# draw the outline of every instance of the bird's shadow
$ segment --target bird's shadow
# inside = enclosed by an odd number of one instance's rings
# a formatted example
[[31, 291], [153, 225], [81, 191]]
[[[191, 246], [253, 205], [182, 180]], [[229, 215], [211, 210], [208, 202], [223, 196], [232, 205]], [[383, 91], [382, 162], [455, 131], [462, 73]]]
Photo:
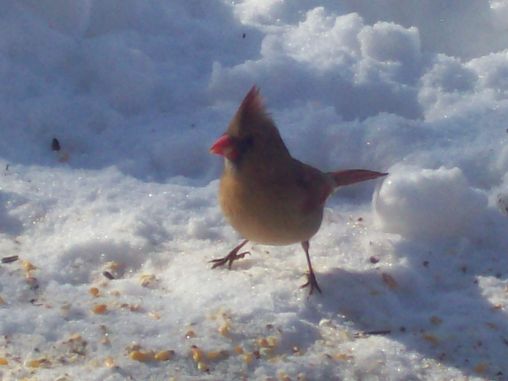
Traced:
[[309, 320], [341, 316], [361, 332], [381, 333], [401, 343], [409, 350], [461, 370], [466, 375], [486, 376], [490, 379], [508, 379], [508, 316], [503, 305], [489, 300], [486, 290], [498, 287], [507, 291], [508, 269], [508, 253], [497, 250], [479, 250], [473, 245], [463, 245], [461, 249], [451, 250], [445, 245], [440, 249], [430, 252], [422, 245], [412, 242], [402, 241], [394, 246], [394, 252], [407, 258], [407, 262], [399, 267], [383, 266], [381, 261], [374, 269], [362, 272], [335, 269], [327, 273], [317, 274], [324, 292], [317, 302], [308, 302], [304, 313]]

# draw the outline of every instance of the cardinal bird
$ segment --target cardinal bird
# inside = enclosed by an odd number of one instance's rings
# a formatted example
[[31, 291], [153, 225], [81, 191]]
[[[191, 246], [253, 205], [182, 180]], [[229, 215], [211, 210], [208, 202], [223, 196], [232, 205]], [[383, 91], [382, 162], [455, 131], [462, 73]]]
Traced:
[[306, 256], [308, 266], [307, 281], [302, 287], [310, 287], [310, 295], [316, 290], [321, 293], [309, 256], [309, 241], [316, 233], [321, 225], [325, 201], [331, 194], [338, 187], [386, 176], [386, 173], [360, 169], [355, 169], [332, 172], [323, 172], [292, 157], [283, 141], [275, 124], [265, 109], [258, 89], [254, 86], [246, 95], [224, 134], [211, 146], [210, 152], [225, 157], [225, 165], [219, 188], [219, 202], [225, 217], [244, 240], [225, 257], [212, 260], [212, 269], [227, 264], [229, 269], [234, 261], [244, 257], [248, 252], [238, 253], [248, 241], [268, 245], [285, 245], [301, 243]]

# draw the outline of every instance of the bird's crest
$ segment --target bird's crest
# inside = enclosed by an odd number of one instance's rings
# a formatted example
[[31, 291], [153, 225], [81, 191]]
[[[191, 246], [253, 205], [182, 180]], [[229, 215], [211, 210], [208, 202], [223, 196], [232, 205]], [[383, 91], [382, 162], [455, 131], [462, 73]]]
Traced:
[[264, 106], [262, 97], [261, 97], [259, 89], [254, 85], [249, 91], [242, 102], [239, 109], [243, 114], [247, 114], [251, 117], [259, 114], [266, 115], [265, 107]]
[[243, 100], [229, 126], [228, 131], [230, 133], [234, 136], [238, 134], [243, 130], [244, 131], [252, 129], [257, 129], [261, 126], [273, 125], [273, 122], [266, 111], [259, 89], [254, 85], [247, 94]]

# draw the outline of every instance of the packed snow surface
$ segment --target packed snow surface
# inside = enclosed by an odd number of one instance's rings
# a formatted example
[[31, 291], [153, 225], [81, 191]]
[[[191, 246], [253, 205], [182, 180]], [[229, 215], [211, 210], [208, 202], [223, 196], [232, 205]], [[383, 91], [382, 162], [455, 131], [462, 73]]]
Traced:
[[[0, 2], [0, 303], [0, 380], [466, 380], [508, 380], [508, 14], [508, 0], [417, 1], [371, 0], [245, 0], [241, 1], [135, 0], [21, 0]], [[341, 189], [328, 201], [321, 229], [311, 241], [311, 258], [324, 294], [312, 294], [298, 287], [305, 282], [306, 259], [300, 246], [273, 247], [249, 244], [250, 255], [228, 268], [211, 270], [209, 260], [226, 255], [241, 239], [225, 221], [215, 198], [223, 162], [207, 150], [224, 129], [246, 92], [256, 83], [293, 156], [324, 170], [359, 168], [390, 172], [386, 178]]]

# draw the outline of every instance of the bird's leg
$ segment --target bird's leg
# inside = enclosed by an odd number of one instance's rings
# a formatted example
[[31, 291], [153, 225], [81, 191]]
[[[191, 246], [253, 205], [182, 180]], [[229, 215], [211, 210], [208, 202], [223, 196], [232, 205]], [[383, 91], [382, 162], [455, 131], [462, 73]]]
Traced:
[[227, 262], [228, 266], [228, 269], [231, 269], [232, 263], [236, 260], [245, 257], [245, 255], [250, 254], [250, 252], [246, 251], [239, 254], [238, 255], [238, 251], [249, 241], [247, 239], [243, 241], [237, 246], [226, 256], [225, 257], [211, 260], [210, 263], [213, 263], [212, 269], [225, 265]]
[[308, 265], [309, 272], [307, 274], [307, 282], [301, 286], [301, 288], [308, 287], [310, 287], [309, 295], [312, 295], [315, 288], [319, 293], [323, 293], [322, 292], [317, 282], [312, 266], [309, 254], [309, 241], [304, 241], [301, 243], [305, 252]]

